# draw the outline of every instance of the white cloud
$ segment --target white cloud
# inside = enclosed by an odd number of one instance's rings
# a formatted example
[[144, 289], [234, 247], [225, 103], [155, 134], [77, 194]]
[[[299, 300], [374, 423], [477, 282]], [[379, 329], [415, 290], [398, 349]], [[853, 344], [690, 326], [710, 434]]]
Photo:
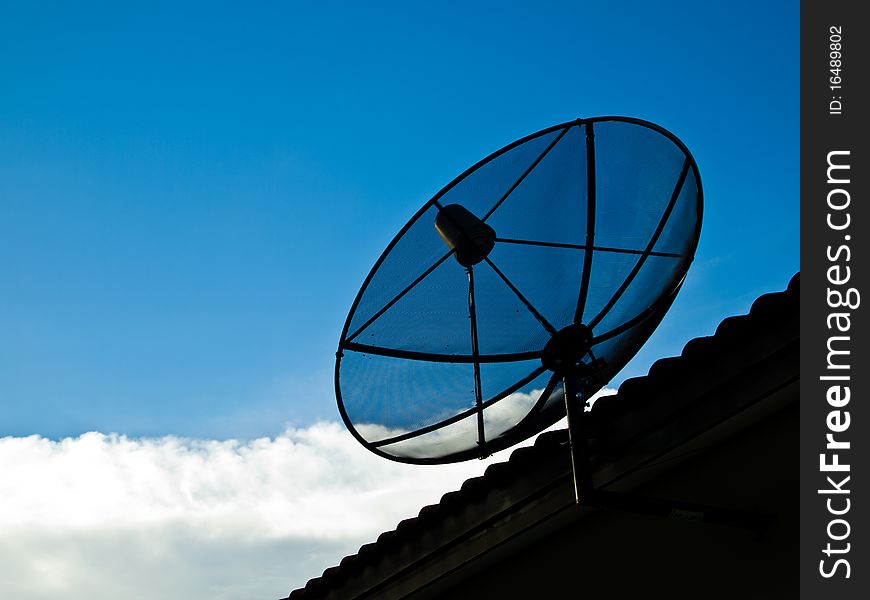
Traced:
[[172, 438], [140, 439], [94, 433], [57, 441], [36, 436], [0, 438], [0, 589], [4, 599], [25, 600], [62, 597], [73, 600], [180, 598], [193, 599], [279, 598], [376, 537], [471, 477], [481, 474], [489, 463], [507, 459], [509, 449], [486, 460], [441, 466], [411, 466], [384, 460], [366, 451], [337, 423], [320, 423], [304, 429], [289, 429], [280, 437], [246, 442]]
[[416, 467], [385, 461], [366, 451], [337, 423], [321, 423], [305, 429], [292, 429], [274, 439], [257, 439], [249, 442], [178, 439], [137, 439], [93, 433], [55, 442], [38, 436], [0, 439], [0, 596], [11, 599], [72, 598], [279, 598], [408, 516], [486, 468], [480, 461], [441, 467]]
[[[478, 437], [478, 427], [477, 414], [474, 413], [453, 423], [422, 435], [383, 446], [382, 450], [394, 456], [417, 458], [445, 456], [475, 448]], [[519, 423], [529, 412], [542, 393], [543, 389], [535, 389], [527, 393], [517, 392], [508, 395], [485, 409], [483, 413], [484, 427], [488, 439], [492, 439], [504, 433]], [[409, 433], [407, 429], [389, 428], [376, 424], [362, 424], [356, 428], [364, 439], [375, 441], [382, 440]], [[443, 415], [445, 420], [459, 413]]]
[[[382, 451], [394, 456], [416, 458], [445, 456], [474, 448], [478, 435], [477, 413], [473, 413], [465, 418], [430, 432], [398, 442], [381, 446]], [[515, 427], [530, 411], [544, 390], [535, 388], [527, 393], [517, 392], [510, 394], [484, 410], [484, 428], [488, 439], [494, 439]], [[390, 428], [377, 424], [361, 424], [356, 429], [364, 439], [375, 442], [409, 433], [408, 429]], [[584, 409], [588, 412], [600, 397], [615, 393], [614, 389], [604, 388], [589, 398]], [[545, 403], [546, 407], [555, 402], [563, 402], [561, 398], [561, 388], [556, 388]], [[446, 419], [455, 415], [449, 414], [442, 417]]]

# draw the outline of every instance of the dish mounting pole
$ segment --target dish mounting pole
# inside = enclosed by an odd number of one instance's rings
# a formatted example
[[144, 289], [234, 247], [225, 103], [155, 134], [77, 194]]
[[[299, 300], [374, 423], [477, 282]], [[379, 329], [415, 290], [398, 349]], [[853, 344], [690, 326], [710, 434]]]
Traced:
[[718, 507], [669, 499], [655, 498], [624, 492], [595, 489], [592, 479], [589, 448], [587, 444], [586, 429], [583, 425], [586, 399], [577, 384], [577, 376], [569, 371], [562, 377], [570, 446], [576, 505], [668, 518], [672, 520], [703, 522], [747, 529], [759, 536], [769, 527], [773, 520], [771, 515], [754, 511]]
[[581, 423], [583, 416], [585, 401], [578, 389], [576, 378], [571, 372], [565, 374], [562, 378], [570, 445], [575, 495], [576, 504], [590, 504], [594, 497], [594, 488], [592, 482], [586, 439], [582, 432]]

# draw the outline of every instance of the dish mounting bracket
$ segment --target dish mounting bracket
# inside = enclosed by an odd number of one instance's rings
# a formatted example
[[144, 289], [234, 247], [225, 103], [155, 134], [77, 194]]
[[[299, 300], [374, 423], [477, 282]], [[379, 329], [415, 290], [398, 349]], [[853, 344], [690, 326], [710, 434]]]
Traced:
[[632, 493], [599, 489], [594, 486], [587, 438], [583, 424], [586, 417], [585, 398], [578, 388], [576, 376], [567, 375], [562, 378], [567, 418], [576, 505], [607, 510], [614, 510], [681, 521], [694, 521], [747, 529], [761, 536], [774, 520], [773, 515], [759, 512], [713, 506], [679, 500], [650, 497]]

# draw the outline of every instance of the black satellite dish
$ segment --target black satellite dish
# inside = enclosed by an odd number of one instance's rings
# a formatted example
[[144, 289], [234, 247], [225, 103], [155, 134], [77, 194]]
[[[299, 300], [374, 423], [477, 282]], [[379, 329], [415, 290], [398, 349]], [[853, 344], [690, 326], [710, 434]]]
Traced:
[[420, 209], [387, 247], [366, 279], [351, 308], [339, 344], [335, 375], [338, 406], [348, 428], [366, 448], [386, 458], [417, 464], [449, 463], [488, 455], [536, 434], [566, 415], [566, 396], [587, 399], [612, 378], [642, 346], [674, 299], [694, 255], [701, 227], [702, 193], [697, 167], [687, 148], [672, 134], [652, 123], [624, 117], [601, 117], [564, 123], [527, 136], [488, 156], [451, 182]]
[[755, 513], [652, 498], [594, 488], [587, 449], [584, 403], [633, 357], [664, 316], [680, 288], [697, 246], [702, 218], [702, 192], [697, 165], [683, 142], [656, 124], [627, 117], [600, 117], [563, 123], [522, 138], [477, 163], [441, 190], [412, 217], [379, 258], [355, 299], [340, 338], [335, 374], [337, 403], [346, 426], [363, 445], [380, 456], [407, 463], [439, 464], [486, 456], [534, 435], [567, 415], [577, 504], [760, 529], [771, 519]]

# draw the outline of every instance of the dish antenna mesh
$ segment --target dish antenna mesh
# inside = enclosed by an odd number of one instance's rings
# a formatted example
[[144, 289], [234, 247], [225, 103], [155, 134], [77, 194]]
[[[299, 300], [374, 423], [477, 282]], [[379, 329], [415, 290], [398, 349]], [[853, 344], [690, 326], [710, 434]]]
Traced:
[[381, 456], [408, 463], [447, 463], [485, 456], [537, 433], [565, 416], [568, 397], [583, 403], [616, 374], [642, 346], [673, 301], [696, 250], [702, 218], [702, 193], [697, 167], [686, 147], [670, 133], [651, 123], [619, 116], [572, 121], [537, 132], [501, 149], [467, 170], [427, 202], [400, 231], [369, 273], [349, 312], [340, 340], [335, 373], [338, 404], [347, 428], [369, 449]]

